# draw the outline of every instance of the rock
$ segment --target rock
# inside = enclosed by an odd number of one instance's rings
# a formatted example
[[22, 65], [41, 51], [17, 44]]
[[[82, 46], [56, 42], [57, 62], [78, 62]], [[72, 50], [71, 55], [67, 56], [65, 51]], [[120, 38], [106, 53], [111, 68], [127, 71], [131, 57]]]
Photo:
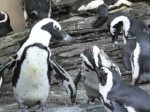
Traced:
[[[113, 47], [112, 44], [111, 39], [107, 30], [106, 24], [99, 28], [92, 28], [92, 24], [98, 16], [96, 15], [89, 17], [85, 17], [87, 18], [77, 16], [73, 17], [71, 17], [67, 11], [67, 9], [72, 2], [72, 0], [67, 0], [69, 1], [61, 0], [65, 2], [60, 2], [58, 6], [56, 6], [56, 2], [54, 8], [54, 12], [56, 16], [55, 19], [60, 20], [60, 23], [65, 30], [72, 36], [74, 40], [70, 43], [59, 42], [54, 40], [50, 43], [50, 47], [52, 51], [53, 60], [54, 58], [61, 66], [65, 68], [71, 76], [73, 78], [77, 75], [78, 71], [79, 66], [80, 68], [81, 62], [80, 53], [82, 53], [85, 48], [90, 45], [97, 45], [103, 49], [110, 57], [118, 63], [122, 73], [125, 80], [130, 81], [131, 77], [131, 72], [125, 70], [123, 65], [122, 62], [122, 53], [121, 55], [122, 47], [122, 36], [119, 37], [120, 46], [118, 47]], [[85, 105], [86, 99], [85, 91], [84, 90], [83, 85], [81, 82], [78, 87], [77, 104], [75, 105], [71, 105], [69, 97], [68, 97], [58, 85], [54, 86], [52, 86], [52, 90], [56, 94], [50, 95], [48, 100], [50, 108], [56, 112], [63, 112], [59, 110], [67, 109], [70, 112], [77, 112], [73, 110], [78, 110], [78, 112], [82, 111], [83, 112], [103, 112], [104, 110], [101, 104], [100, 103], [93, 105]], [[0, 38], [0, 64], [2, 64], [8, 61], [8, 57], [11, 56], [16, 53], [19, 47], [19, 41], [20, 41], [28, 35], [29, 31], [29, 29], [25, 29], [24, 31], [9, 34], [8, 36]], [[11, 73], [12, 71], [9, 72], [5, 71], [4, 80], [3, 86], [2, 86], [0, 94], [0, 102], [1, 100], [0, 108], [0, 112], [6, 112], [11, 110], [16, 111], [17, 107], [16, 101], [13, 95], [11, 84], [11, 77], [12, 77]], [[146, 24], [150, 24], [149, 15], [150, 17], [150, 7], [146, 4], [142, 2], [140, 3], [136, 3], [130, 8], [129, 13], [130, 14], [136, 18], [141, 20], [145, 22]], [[148, 88], [149, 88], [149, 84], [141, 87], [147, 91], [150, 91]], [[63, 16], [57, 16], [62, 12], [58, 9], [61, 7], [64, 11]], [[6, 101], [2, 99], [6, 98], [7, 98]], [[64, 5], [60, 4], [64, 3]]]

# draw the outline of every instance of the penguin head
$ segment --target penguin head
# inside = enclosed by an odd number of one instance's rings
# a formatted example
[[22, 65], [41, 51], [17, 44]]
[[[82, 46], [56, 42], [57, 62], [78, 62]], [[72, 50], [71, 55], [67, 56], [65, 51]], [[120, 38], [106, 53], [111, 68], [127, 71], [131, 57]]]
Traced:
[[0, 23], [5, 22], [9, 21], [8, 22], [10, 23], [9, 17], [7, 13], [3, 11], [0, 11]]
[[121, 32], [122, 30], [124, 33], [125, 37], [127, 37], [129, 29], [130, 29], [130, 20], [128, 16], [129, 15], [124, 14], [126, 13], [119, 12], [117, 13], [116, 13], [109, 17], [108, 21], [107, 26], [112, 38], [112, 43], [113, 41], [114, 45], [117, 45], [118, 43], [118, 36]]
[[91, 46], [87, 48], [83, 51], [84, 52], [79, 55], [81, 56], [85, 69], [87, 69], [89, 71], [94, 71], [98, 74], [99, 74], [99, 70], [103, 64], [107, 66], [109, 66], [109, 63], [107, 63], [109, 59], [107, 55], [106, 55], [102, 49], [100, 49], [95, 45], [93, 46], [91, 48]]
[[68, 34], [63, 30], [62, 29], [60, 25], [57, 21], [53, 20], [54, 19], [46, 18], [49, 19], [49, 23], [48, 21], [47, 24], [43, 25], [41, 29], [48, 32], [50, 34], [51, 34], [52, 37], [58, 40], [64, 39], [66, 41], [70, 41], [71, 40], [71, 36]]
[[84, 52], [80, 54], [81, 57], [84, 64], [88, 70], [96, 71], [95, 70], [95, 69], [99, 70], [97, 69], [101, 68], [102, 65], [109, 67], [110, 67], [112, 63], [111, 63], [109, 58], [105, 52], [100, 48], [97, 47], [99, 46], [93, 45], [95, 46], [91, 46], [87, 48], [83, 51]]
[[2, 11], [0, 11], [0, 27], [4, 29], [2, 29], [3, 32], [5, 28], [6, 31], [4, 31], [8, 33], [14, 30], [12, 28], [10, 25], [10, 20], [9, 16], [6, 12]]
[[[46, 18], [44, 19], [43, 19], [34, 25], [33, 28], [32, 28], [29, 36], [30, 40], [35, 41], [33, 42], [37, 41], [35, 42], [40, 41], [42, 44], [42, 42], [49, 43], [50, 39], [53, 38], [57, 40], [61, 40], [62, 39], [66, 41], [70, 41], [71, 40], [71, 36], [64, 31], [62, 29], [59, 23], [56, 21], [50, 18]], [[36, 38], [38, 37], [43, 37], [41, 38]]]
[[104, 86], [107, 84], [110, 86], [115, 85], [119, 83], [121, 83], [119, 82], [123, 80], [122, 79], [119, 72], [112, 68], [104, 67], [105, 66], [101, 67], [100, 71], [100, 75], [98, 75], [98, 78], [101, 85]]
[[83, 51], [84, 52], [80, 54], [80, 58], [81, 57], [84, 64], [88, 69], [94, 71], [95, 68], [99, 67], [99, 58], [98, 60], [99, 56], [99, 48], [96, 46], [91, 46], [87, 48]]

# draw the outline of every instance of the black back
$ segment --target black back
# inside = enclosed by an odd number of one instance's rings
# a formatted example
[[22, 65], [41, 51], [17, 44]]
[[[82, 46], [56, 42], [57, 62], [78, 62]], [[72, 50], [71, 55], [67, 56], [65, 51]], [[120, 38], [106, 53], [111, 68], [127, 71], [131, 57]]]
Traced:
[[[123, 81], [119, 74], [114, 70], [109, 70], [112, 72], [113, 78], [113, 86], [111, 90], [108, 94], [108, 99], [112, 102], [116, 101], [115, 102], [115, 106], [116, 104], [116, 103], [120, 105], [133, 107], [136, 111], [137, 112], [149, 112], [150, 110], [150, 95], [146, 92], [140, 88], [129, 84]], [[113, 108], [118, 108], [116, 107], [115, 107]]]
[[[29, 17], [29, 19], [36, 20], [42, 19], [48, 17], [48, 15], [50, 7], [50, 0], [24, 0], [23, 3], [23, 4], [25, 7], [25, 9]], [[39, 14], [36, 15], [35, 13], [32, 12], [35, 11]]]

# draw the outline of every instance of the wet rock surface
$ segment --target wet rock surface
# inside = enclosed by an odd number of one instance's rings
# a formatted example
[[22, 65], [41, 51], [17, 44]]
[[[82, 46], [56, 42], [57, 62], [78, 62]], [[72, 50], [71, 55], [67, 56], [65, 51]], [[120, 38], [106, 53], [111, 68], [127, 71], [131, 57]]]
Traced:
[[[54, 18], [59, 21], [63, 28], [72, 36], [74, 41], [70, 43], [59, 42], [54, 40], [50, 43], [50, 47], [52, 51], [53, 59], [57, 61], [61, 66], [65, 68], [72, 78], [74, 79], [78, 72], [78, 68], [80, 67], [81, 63], [80, 53], [82, 53], [85, 48], [90, 45], [96, 45], [100, 47], [114, 60], [118, 63], [122, 73], [123, 77], [126, 81], [130, 82], [131, 78], [131, 72], [125, 70], [122, 63], [121, 53], [122, 45], [122, 36], [119, 37], [120, 46], [114, 48], [112, 45], [111, 39], [107, 30], [106, 24], [99, 28], [92, 28], [93, 23], [97, 17], [97, 15], [92, 16], [88, 17], [70, 16], [66, 10], [72, 2], [71, 0], [62, 0], [62, 2], [55, 3], [54, 10]], [[84, 89], [83, 83], [81, 81], [78, 87], [76, 104], [71, 104], [69, 97], [60, 85], [51, 85], [51, 92], [48, 99], [48, 108], [47, 112], [105, 112], [104, 108], [101, 103], [97, 100], [95, 104], [87, 104], [87, 98]], [[0, 38], [0, 65], [8, 61], [8, 57], [16, 53], [19, 47], [19, 41], [26, 37], [29, 32], [29, 29], [25, 29], [24, 31], [9, 34], [8, 36]], [[11, 72], [6, 70], [4, 76], [4, 82], [0, 91], [0, 112], [17, 112], [17, 104], [16, 100], [13, 95], [11, 83], [11, 76], [12, 78]], [[150, 9], [149, 5], [143, 2], [135, 3], [131, 8], [126, 10], [131, 15], [138, 19], [143, 20], [146, 24], [150, 24]], [[145, 85], [139, 86], [150, 93], [150, 88], [149, 83]], [[35, 109], [38, 107], [34, 107], [28, 110], [32, 112]], [[67, 12], [66, 16], [62, 11]], [[63, 9], [60, 12], [59, 8]], [[61, 17], [57, 15], [62, 15]]]

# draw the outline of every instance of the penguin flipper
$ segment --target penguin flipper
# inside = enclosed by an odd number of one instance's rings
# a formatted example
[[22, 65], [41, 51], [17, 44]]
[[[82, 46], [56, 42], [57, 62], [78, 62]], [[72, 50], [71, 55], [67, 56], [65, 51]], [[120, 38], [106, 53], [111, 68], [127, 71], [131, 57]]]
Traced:
[[8, 69], [11, 68], [9, 69], [13, 68], [10, 66], [13, 65], [13, 61], [11, 60], [8, 61], [0, 66], [0, 76], [3, 74], [4, 70], [8, 68]]
[[113, 112], [127, 112], [127, 110], [122, 104], [121, 105], [118, 101], [114, 100], [112, 101], [111, 101], [113, 108]]
[[134, 39], [130, 39], [132, 40], [128, 40], [127, 42], [123, 47], [123, 49], [122, 54], [124, 67], [128, 70], [131, 71], [132, 67], [131, 69], [131, 55], [135, 48], [136, 44], [136, 40]]
[[61, 84], [65, 87], [66, 91], [70, 96], [72, 104], [73, 103], [74, 103], [76, 99], [76, 88], [74, 83], [72, 79], [68, 73], [59, 65], [53, 60], [52, 59], [50, 60], [54, 71], [56, 72], [56, 75], [57, 79], [61, 80]]

